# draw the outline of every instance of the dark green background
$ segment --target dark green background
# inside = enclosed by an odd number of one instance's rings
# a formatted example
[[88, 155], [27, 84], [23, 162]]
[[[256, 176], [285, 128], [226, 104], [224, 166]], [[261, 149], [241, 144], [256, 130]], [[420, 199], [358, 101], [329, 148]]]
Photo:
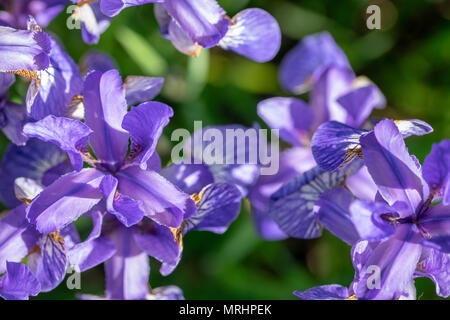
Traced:
[[[388, 108], [376, 112], [375, 116], [395, 118], [419, 118], [431, 124], [436, 131], [427, 136], [409, 138], [407, 142], [410, 151], [422, 161], [431, 149], [431, 144], [450, 137], [450, 11], [450, 1], [401, 0], [389, 2], [376, 1], [382, 8], [382, 31], [367, 31], [365, 9], [369, 2], [358, 0], [297, 1], [275, 0], [218, 0], [231, 16], [246, 7], [259, 7], [267, 10], [279, 21], [283, 35], [282, 47], [276, 58], [270, 63], [259, 64], [217, 48], [202, 52], [200, 58], [194, 59], [181, 54], [159, 35], [153, 13], [153, 4], [126, 9], [117, 17], [96, 46], [87, 46], [81, 41], [80, 31], [66, 29], [68, 14], [63, 13], [47, 28], [59, 36], [69, 52], [77, 63], [88, 50], [93, 48], [107, 52], [115, 58], [123, 77], [130, 75], [164, 76], [166, 80], [162, 93], [157, 99], [174, 107], [175, 115], [165, 131], [166, 137], [160, 141], [159, 151], [166, 162], [170, 153], [170, 143], [168, 137], [173, 129], [182, 127], [192, 130], [194, 120], [203, 120], [204, 125], [238, 123], [251, 126], [254, 121], [264, 124], [256, 115], [256, 105], [262, 99], [277, 95], [289, 95], [279, 87], [277, 73], [281, 57], [306, 35], [327, 29], [345, 52], [358, 76], [364, 74], [374, 81], [387, 97]], [[322, 238], [310, 241], [294, 239], [276, 242], [267, 242], [258, 238], [252, 226], [248, 202], [244, 201], [240, 217], [223, 236], [203, 232], [192, 232], [185, 237], [183, 259], [174, 273], [166, 278], [158, 273], [159, 263], [153, 261], [150, 282], [153, 287], [170, 284], [179, 285], [188, 299], [295, 299], [291, 292], [313, 286], [336, 283], [348, 286], [353, 278], [353, 270], [350, 259], [350, 247], [326, 232]], [[46, 299], [71, 299], [79, 292], [102, 294], [104, 289], [104, 276], [102, 266], [82, 274], [82, 291], [68, 291], [64, 283], [54, 291], [37, 296]], [[427, 279], [416, 279], [417, 299], [433, 299], [437, 297], [433, 283]], [[22, 95], [26, 86], [15, 85], [15, 97]], [[87, 233], [89, 227], [85, 219], [79, 222], [82, 233]], [[4, 151], [7, 144], [6, 138], [0, 137], [0, 152]]]

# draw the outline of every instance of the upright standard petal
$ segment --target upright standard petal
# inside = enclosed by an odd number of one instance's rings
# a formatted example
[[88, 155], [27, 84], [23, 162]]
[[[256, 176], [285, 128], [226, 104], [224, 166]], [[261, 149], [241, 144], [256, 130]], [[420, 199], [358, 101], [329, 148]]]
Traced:
[[423, 166], [423, 176], [425, 180], [429, 185], [431, 189], [435, 192], [439, 192], [443, 197], [443, 203], [446, 205], [450, 205], [450, 140], [444, 140], [438, 144], [433, 144], [432, 149], [430, 153], [425, 160]]
[[130, 134], [132, 144], [131, 149], [134, 153], [138, 164], [145, 170], [147, 167], [147, 161], [155, 151], [156, 146], [159, 139], [165, 126], [169, 123], [169, 119], [173, 116], [173, 112], [172, 108], [165, 104], [153, 101], [144, 103], [132, 109], [125, 116], [122, 124], [122, 128], [128, 131]]
[[258, 103], [257, 110], [258, 116], [262, 118], [272, 129], [278, 129], [280, 138], [288, 142], [294, 146], [301, 146], [306, 139], [308, 138], [314, 116], [310, 107], [300, 99], [280, 97], [274, 97], [262, 101]]
[[101, 200], [103, 196], [99, 188], [101, 182], [104, 176], [103, 172], [91, 168], [89, 169], [84, 169], [79, 172], [68, 173], [57, 180], [36, 197], [27, 208], [27, 219], [42, 233], [51, 233], [60, 230], [75, 220], [84, 213], [88, 211]]
[[25, 71], [45, 70], [49, 65], [49, 55], [51, 47], [48, 35], [40, 31], [17, 30], [9, 27], [0, 26], [0, 72], [14, 71], [20, 73], [21, 70], [26, 70], [21, 73], [26, 76], [28, 73]]
[[313, 128], [317, 128], [321, 124], [326, 121], [333, 120], [344, 123], [348, 117], [348, 112], [337, 100], [337, 99], [351, 90], [351, 86], [354, 82], [355, 76], [351, 69], [343, 67], [332, 66], [322, 71], [315, 81], [313, 86], [310, 98], [310, 104], [314, 112], [314, 121]]
[[230, 24], [230, 19], [225, 17], [226, 12], [223, 10], [215, 0], [197, 0], [193, 1], [183, 0], [168, 0], [164, 2], [166, 10], [173, 19], [175, 19], [182, 29], [189, 37], [192, 41], [198, 43], [201, 47], [209, 48], [217, 45], [227, 32]]
[[281, 43], [281, 32], [277, 21], [267, 12], [261, 9], [255, 8], [242, 10], [232, 18], [230, 26], [226, 34], [219, 43], [222, 48], [227, 50], [231, 50], [241, 55], [260, 63], [266, 62], [272, 60], [279, 51]]
[[133, 236], [133, 229], [120, 226], [114, 230], [111, 238], [117, 249], [116, 253], [105, 263], [106, 281], [106, 294], [108, 299], [117, 300], [129, 300], [144, 299], [149, 292], [148, 283], [150, 268], [147, 254], [138, 247]]
[[39, 121], [33, 123], [29, 123], [24, 126], [24, 133], [30, 137], [37, 138], [46, 142], [50, 142], [55, 144], [62, 150], [66, 151], [75, 170], [80, 171], [83, 167], [83, 162], [82, 153], [87, 153], [88, 149], [87, 145], [88, 139], [93, 133], [91, 129], [83, 123], [77, 120], [50, 115]]
[[315, 132], [311, 142], [312, 147], [311, 147], [314, 158], [318, 165], [323, 169], [328, 171], [332, 171], [351, 162], [357, 157], [362, 157], [362, 152], [360, 142], [360, 137], [368, 131], [356, 129], [336, 121], [328, 121], [321, 125]]
[[350, 65], [343, 51], [338, 46], [332, 37], [328, 32], [322, 32], [305, 37], [299, 44], [286, 54], [281, 63], [279, 76], [281, 84], [286, 91], [298, 94], [308, 91], [312, 83], [311, 79], [314, 73], [323, 71], [327, 67], [333, 65], [341, 66], [351, 69]]
[[39, 282], [29, 269], [25, 264], [12, 262], [8, 262], [6, 275], [0, 278], [0, 296], [7, 300], [28, 300], [29, 296], [36, 296], [41, 290], [41, 286]]
[[168, 181], [157, 173], [152, 171], [146, 171], [142, 170], [137, 166], [133, 166], [120, 171], [117, 175], [119, 182], [119, 192], [136, 200], [142, 201], [143, 209], [146, 215], [159, 223], [169, 227], [178, 228], [181, 223], [185, 213], [194, 210], [195, 205], [188, 195], [182, 192]]
[[11, 144], [4, 154], [0, 168], [0, 198], [3, 203], [11, 208], [18, 206], [21, 202], [15, 197], [14, 190], [14, 181], [19, 177], [29, 178], [40, 182], [46, 172], [50, 169], [62, 163], [66, 162], [67, 157], [66, 153], [61, 150], [56, 146], [50, 143], [43, 142], [37, 139], [30, 139], [26, 145], [22, 147]]
[[124, 9], [128, 7], [137, 6], [143, 5], [149, 3], [163, 2], [165, 0], [101, 0], [100, 3], [100, 8], [102, 12], [106, 15], [110, 17], [113, 17], [117, 15]]
[[378, 88], [374, 85], [368, 85], [366, 86], [360, 87], [345, 94], [337, 98], [337, 102], [347, 111], [347, 118], [344, 123], [357, 128], [361, 126], [369, 116], [373, 109], [379, 107], [379, 98], [381, 94]]
[[427, 196], [425, 188], [426, 186], [416, 165], [409, 154], [404, 142], [403, 138], [393, 121], [389, 120], [382, 120], [375, 126], [374, 131], [365, 136], [360, 139], [363, 151], [363, 155], [364, 161], [373, 179], [377, 185], [380, 193], [389, 205], [393, 205], [396, 201], [401, 201], [406, 202], [409, 206], [409, 214], [414, 213], [421, 202], [423, 198]]
[[218, 233], [224, 233], [228, 227], [237, 217], [239, 213], [242, 196], [240, 191], [235, 185], [223, 183], [216, 183], [205, 187], [199, 194], [200, 200], [196, 203], [197, 209], [196, 213], [184, 221], [184, 225], [182, 226], [183, 234], [193, 230], [203, 230]]
[[125, 80], [124, 84], [125, 88], [126, 98], [128, 106], [134, 105], [139, 103], [143, 103], [151, 100], [158, 95], [162, 87], [164, 82], [164, 78], [153, 77], [133, 76], [128, 76]]
[[104, 163], [109, 168], [116, 168], [123, 162], [128, 150], [128, 133], [122, 127], [122, 122], [127, 111], [127, 106], [124, 89], [121, 78], [117, 70], [111, 70], [102, 74], [101, 72], [92, 72], [86, 78], [84, 86], [84, 94], [85, 116], [86, 123], [94, 132], [90, 139], [90, 144], [98, 159]]
[[353, 197], [344, 187], [340, 187], [322, 194], [320, 198], [316, 203], [316, 205], [321, 208], [317, 211], [317, 217], [321, 224], [328, 230], [340, 239], [352, 246], [359, 239], [359, 235], [350, 218], [350, 207]]
[[293, 237], [306, 239], [319, 237], [321, 234], [321, 227], [313, 210], [315, 203], [319, 198], [321, 194], [338, 186], [344, 181], [347, 176], [350, 176], [361, 168], [362, 163], [358, 160], [347, 167], [331, 172], [324, 171], [318, 167], [309, 170], [299, 175], [287, 183], [271, 196], [271, 205], [269, 210], [269, 214], [278, 224], [285, 233]]

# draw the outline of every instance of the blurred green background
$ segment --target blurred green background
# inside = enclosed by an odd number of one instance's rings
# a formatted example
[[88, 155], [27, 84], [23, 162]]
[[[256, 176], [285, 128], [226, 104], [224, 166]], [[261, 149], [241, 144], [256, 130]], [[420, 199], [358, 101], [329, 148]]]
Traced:
[[[426, 136], [409, 138], [407, 142], [410, 151], [422, 161], [431, 149], [431, 144], [450, 137], [450, 1], [428, 0], [369, 1], [355, 0], [310, 0], [298, 1], [276, 0], [218, 0], [230, 16], [245, 8], [259, 7], [269, 11], [279, 21], [283, 35], [282, 47], [276, 58], [269, 63], [259, 64], [218, 48], [203, 50], [199, 58], [187, 57], [176, 51], [169, 42], [159, 35], [151, 4], [127, 9], [115, 18], [97, 46], [87, 46], [81, 41], [80, 31], [66, 29], [67, 14], [63, 12], [47, 29], [58, 35], [72, 57], [78, 62], [89, 49], [96, 49], [109, 53], [117, 62], [122, 76], [133, 75], [162, 76], [166, 78], [164, 88], [157, 100], [163, 101], [174, 107], [175, 115], [165, 131], [166, 137], [159, 142], [159, 153], [168, 162], [170, 152], [169, 134], [176, 128], [193, 129], [193, 120], [203, 120], [203, 125], [238, 123], [250, 126], [255, 120], [264, 125], [256, 114], [256, 105], [262, 99], [277, 95], [288, 95], [278, 84], [278, 66], [284, 54], [306, 35], [327, 29], [346, 53], [356, 73], [366, 75], [375, 82], [387, 97], [388, 107], [373, 114], [378, 117], [403, 118], [419, 118], [431, 124], [436, 131]], [[350, 259], [350, 247], [325, 231], [322, 238], [310, 241], [293, 239], [276, 242], [269, 242], [259, 239], [253, 228], [247, 201], [244, 201], [240, 216], [223, 236], [203, 232], [192, 232], [185, 237], [183, 259], [172, 275], [163, 278], [158, 271], [160, 264], [152, 260], [150, 282], [152, 287], [173, 284], [181, 286], [187, 299], [297, 299], [291, 294], [295, 290], [304, 290], [312, 286], [336, 283], [346, 286], [352, 281], [354, 273]], [[73, 299], [77, 293], [104, 294], [104, 276], [102, 267], [98, 267], [82, 274], [82, 290], [68, 290], [64, 283], [53, 292], [38, 295], [38, 299]], [[366, 28], [366, 8], [371, 2], [381, 6], [382, 30], [370, 31]], [[416, 279], [417, 299], [436, 299], [435, 288], [430, 279]], [[81, 233], [89, 232], [89, 226], [84, 219], [79, 222]], [[0, 142], [0, 153], [4, 152], [8, 141], [2, 136]], [[17, 97], [25, 88], [15, 86]]]

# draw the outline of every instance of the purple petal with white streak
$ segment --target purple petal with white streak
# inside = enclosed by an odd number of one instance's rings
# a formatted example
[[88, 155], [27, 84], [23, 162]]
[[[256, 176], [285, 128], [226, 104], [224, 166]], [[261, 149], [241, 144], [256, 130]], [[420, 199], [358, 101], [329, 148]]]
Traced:
[[61, 229], [75, 220], [84, 213], [88, 211], [101, 200], [103, 196], [99, 189], [100, 184], [105, 174], [95, 169], [91, 168], [89, 169], [84, 169], [79, 172], [68, 173], [57, 180], [36, 197], [27, 208], [27, 218], [33, 224], [35, 224], [38, 230], [43, 233], [50, 233]]

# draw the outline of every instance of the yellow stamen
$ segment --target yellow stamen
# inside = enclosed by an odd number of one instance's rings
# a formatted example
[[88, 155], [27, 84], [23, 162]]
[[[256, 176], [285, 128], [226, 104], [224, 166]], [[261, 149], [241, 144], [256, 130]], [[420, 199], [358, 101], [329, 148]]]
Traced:
[[175, 242], [181, 247], [183, 246], [183, 230], [185, 225], [185, 221], [183, 219], [183, 221], [179, 227], [177, 228], [170, 228], [171, 231], [174, 237]]
[[40, 84], [40, 79], [38, 75], [36, 70], [34, 71], [33, 71], [22, 69], [23, 70], [12, 71], [8, 71], [9, 73], [16, 74], [25, 78], [30, 79], [28, 80], [35, 79], [37, 82], [38, 88]]
[[50, 236], [56, 241], [62, 243], [64, 243], [64, 239], [59, 235], [59, 231], [55, 231], [55, 232], [49, 234], [49, 236]]
[[346, 299], [344, 300], [358, 300], [355, 295], [356, 294], [354, 294], [350, 296]]
[[98, 1], [96, 0], [84, 0], [79, 2], [78, 1], [77, 6], [80, 7], [86, 4], [92, 3]]

